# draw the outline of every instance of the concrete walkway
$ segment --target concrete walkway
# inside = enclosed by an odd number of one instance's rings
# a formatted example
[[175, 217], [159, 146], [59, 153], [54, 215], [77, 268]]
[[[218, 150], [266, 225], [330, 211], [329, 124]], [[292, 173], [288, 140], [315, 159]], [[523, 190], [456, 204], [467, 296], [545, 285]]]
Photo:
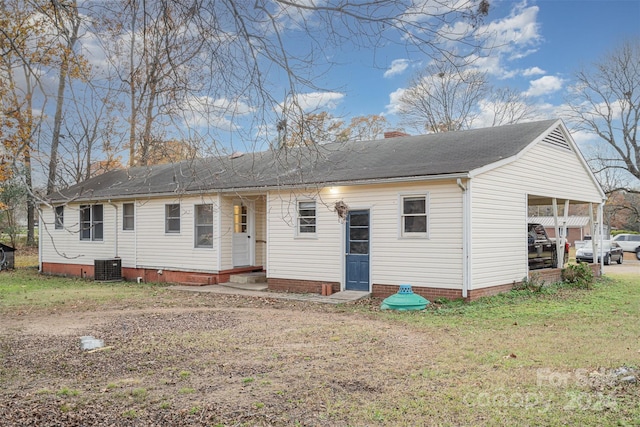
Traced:
[[317, 294], [306, 294], [290, 293], [272, 292], [267, 290], [264, 283], [249, 284], [224, 283], [224, 284], [200, 286], [190, 286], [178, 285], [170, 286], [169, 289], [180, 291], [211, 293], [231, 295], [241, 295], [253, 297], [267, 298], [318, 303], [339, 304], [354, 302], [370, 296], [370, 293], [357, 291], [344, 291], [333, 294], [329, 296], [324, 296]]

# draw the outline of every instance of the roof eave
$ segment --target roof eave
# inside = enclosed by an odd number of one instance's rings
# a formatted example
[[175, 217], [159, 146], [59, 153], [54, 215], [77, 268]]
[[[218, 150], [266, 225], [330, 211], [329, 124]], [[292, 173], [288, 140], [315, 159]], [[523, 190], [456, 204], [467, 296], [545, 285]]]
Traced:
[[54, 200], [52, 204], [68, 203], [71, 202], [75, 203], [118, 200], [131, 200], [151, 198], [161, 198], [187, 196], [196, 195], [206, 193], [229, 193], [266, 191], [281, 190], [290, 190], [314, 187], [318, 188], [336, 186], [340, 186], [390, 184], [429, 181], [452, 180], [460, 178], [470, 178], [469, 172], [457, 172], [457, 173], [430, 175], [421, 175], [405, 177], [398, 177], [366, 179], [347, 181], [329, 181], [274, 185], [219, 188], [215, 188], [192, 190], [186, 190], [182, 192], [174, 192], [143, 193], [124, 195], [109, 195], [97, 196], [93, 195], [81, 196], [71, 198], [67, 201], [59, 200]]

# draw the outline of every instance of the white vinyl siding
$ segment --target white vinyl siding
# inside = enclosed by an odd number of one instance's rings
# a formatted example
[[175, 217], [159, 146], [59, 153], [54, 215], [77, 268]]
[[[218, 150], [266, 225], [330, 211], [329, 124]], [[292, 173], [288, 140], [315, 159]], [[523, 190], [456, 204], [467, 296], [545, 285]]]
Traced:
[[[42, 240], [42, 262], [51, 262], [69, 264], [78, 264], [93, 265], [95, 259], [103, 259], [115, 256], [115, 237], [113, 225], [116, 221], [116, 210], [107, 204], [103, 205], [103, 235], [101, 241], [80, 241], [80, 204], [66, 204], [65, 209], [65, 228], [53, 234], [55, 219], [55, 212], [51, 209], [40, 209], [40, 232], [46, 234]], [[77, 276], [81, 275], [80, 269]], [[55, 244], [51, 244], [51, 238]], [[47, 233], [52, 233], [50, 237]]]
[[533, 147], [517, 160], [494, 170], [488, 171], [473, 178], [471, 186], [472, 244], [472, 260], [471, 283], [472, 289], [501, 285], [521, 281], [527, 274], [527, 252], [526, 239], [527, 199], [529, 195], [563, 198], [579, 201], [598, 203], [600, 196], [589, 175], [573, 152], [546, 144], [539, 144]]
[[218, 271], [217, 258], [218, 240], [215, 236], [221, 236], [214, 220], [213, 237], [213, 249], [204, 251], [194, 247], [195, 213], [195, 205], [212, 204], [214, 219], [218, 214], [218, 207], [215, 201], [215, 196], [208, 197], [184, 197], [180, 199], [181, 218], [180, 216], [181, 233], [161, 233], [165, 226], [165, 204], [177, 204], [177, 201], [162, 199], [153, 199], [137, 205], [136, 214], [137, 218], [136, 231], [137, 265], [143, 268], [189, 271], [213, 272]]
[[[122, 231], [122, 203], [115, 206], [103, 203], [103, 229], [104, 235], [103, 242], [95, 242], [95, 244], [79, 243], [79, 204], [70, 204], [65, 206], [65, 217], [78, 219], [72, 223], [67, 219], [65, 226], [67, 232], [55, 234], [55, 247], [47, 243], [45, 237], [42, 252], [42, 261], [68, 264], [93, 265], [95, 259], [101, 259], [119, 256], [122, 260], [123, 267], [161, 269], [188, 271], [218, 272], [217, 258], [219, 230], [214, 220], [213, 241], [213, 249], [204, 251], [194, 247], [194, 236], [192, 232], [187, 233], [183, 230], [195, 230], [194, 213], [195, 205], [213, 203], [214, 218], [218, 216], [218, 208], [213, 195], [210, 199], [198, 197], [180, 199], [182, 213], [181, 222], [183, 232], [179, 234], [166, 234], [162, 232], [165, 226], [165, 204], [173, 204], [175, 201], [164, 199], [147, 199], [135, 202], [136, 227], [135, 231]], [[41, 219], [50, 229], [54, 229], [54, 210], [45, 208], [41, 213]], [[118, 233], [115, 239], [116, 224]], [[117, 240], [118, 248], [114, 247]]]
[[[423, 286], [462, 289], [462, 198], [460, 190], [454, 181], [443, 183], [390, 184], [386, 185], [339, 187], [335, 194], [323, 189], [319, 196], [323, 203], [317, 205], [317, 239], [296, 239], [294, 231], [296, 224], [289, 213], [296, 211], [296, 201], [310, 196], [305, 194], [270, 193], [268, 210], [269, 232], [269, 277], [291, 279], [332, 281], [341, 282], [343, 277], [345, 250], [345, 227], [332, 208], [336, 201], [343, 201], [351, 210], [370, 209], [371, 243], [370, 261], [371, 265], [371, 283], [397, 285], [401, 283]], [[398, 235], [401, 194], [412, 195], [428, 195], [430, 239], [405, 239]]]
[[233, 204], [233, 197], [228, 197], [224, 196], [220, 198], [220, 241], [221, 239], [220, 246], [221, 253], [220, 260], [220, 269], [224, 270], [233, 268], [233, 263], [232, 242], [234, 225]]

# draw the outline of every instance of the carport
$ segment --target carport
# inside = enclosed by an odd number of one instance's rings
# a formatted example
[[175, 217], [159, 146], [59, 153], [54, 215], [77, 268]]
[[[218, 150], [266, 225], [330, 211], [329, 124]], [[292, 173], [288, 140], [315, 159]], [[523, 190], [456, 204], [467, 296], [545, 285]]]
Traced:
[[[598, 249], [602, 244], [604, 238], [603, 233], [603, 216], [604, 200], [598, 204], [590, 202], [535, 195], [528, 194], [527, 199], [528, 207], [535, 206], [551, 206], [554, 220], [554, 226], [555, 236], [561, 236], [555, 239], [556, 247], [557, 265], [562, 267], [564, 252], [563, 248], [566, 241], [568, 217], [570, 205], [588, 205], [590, 231], [592, 238], [594, 253], [598, 253]], [[602, 272], [604, 259], [600, 259], [600, 268]]]

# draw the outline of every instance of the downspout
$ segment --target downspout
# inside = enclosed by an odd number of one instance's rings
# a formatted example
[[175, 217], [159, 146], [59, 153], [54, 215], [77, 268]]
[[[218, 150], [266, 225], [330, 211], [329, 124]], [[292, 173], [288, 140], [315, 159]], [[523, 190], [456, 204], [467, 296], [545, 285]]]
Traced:
[[270, 265], [270, 241], [271, 243], [269, 213], [271, 208], [270, 203], [270, 193], [268, 190], [265, 196], [265, 238], [266, 242], [264, 252], [265, 262], [263, 267], [266, 271], [267, 283], [268, 283], [270, 268], [269, 263]]
[[598, 214], [600, 246], [598, 253], [602, 252], [603, 254], [600, 258], [600, 273], [602, 277], [604, 271], [604, 234], [603, 213], [604, 201], [598, 205]]
[[462, 209], [463, 213], [462, 236], [462, 297], [467, 299], [470, 288], [470, 269], [471, 257], [470, 240], [471, 242], [470, 233], [471, 229], [470, 222], [471, 217], [470, 212], [470, 201], [469, 203], [470, 194], [468, 187], [471, 181], [467, 181], [466, 187], [460, 178], [457, 178], [456, 182], [458, 186], [462, 191]]
[[[42, 260], [43, 248], [43, 219], [42, 212], [39, 206], [37, 207], [38, 217], [38, 258], [39, 264], [38, 268], [39, 274], [43, 272], [43, 264]], [[54, 215], [55, 218], [55, 212]]]
[[138, 222], [137, 220], [138, 216], [137, 212], [138, 210], [138, 206], [137, 199], [134, 199], [133, 204], [134, 202], [134, 257], [133, 264], [134, 262], [134, 267], [137, 272], [138, 260], [138, 245], [137, 247], [138, 239]]
[[556, 266], [562, 265], [560, 259], [561, 261], [561, 255], [563, 259], [564, 251], [561, 252], [561, 241], [559, 229], [557, 198], [556, 200], [555, 196], [552, 200], [552, 204], [554, 220], [554, 229], [556, 252]]
[[114, 258], [118, 258], [118, 207], [116, 204], [112, 203], [110, 199], [109, 199], [107, 203], [115, 208], [115, 219], [114, 224], [115, 222], [114, 245]]
[[216, 220], [217, 234], [218, 238], [214, 239], [217, 241], [216, 272], [220, 272], [223, 268], [222, 267], [222, 252], [223, 248], [222, 225], [222, 211], [223, 207], [221, 194], [218, 192], [216, 196], [217, 210], [217, 216]]

